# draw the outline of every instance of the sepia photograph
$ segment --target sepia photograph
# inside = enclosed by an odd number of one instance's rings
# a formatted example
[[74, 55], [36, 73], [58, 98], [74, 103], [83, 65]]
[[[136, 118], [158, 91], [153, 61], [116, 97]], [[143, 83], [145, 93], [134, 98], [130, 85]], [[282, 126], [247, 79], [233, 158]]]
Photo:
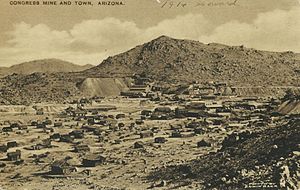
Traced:
[[300, 0], [61, 0], [1, 0], [0, 5], [0, 190], [181, 190], [300, 190]]

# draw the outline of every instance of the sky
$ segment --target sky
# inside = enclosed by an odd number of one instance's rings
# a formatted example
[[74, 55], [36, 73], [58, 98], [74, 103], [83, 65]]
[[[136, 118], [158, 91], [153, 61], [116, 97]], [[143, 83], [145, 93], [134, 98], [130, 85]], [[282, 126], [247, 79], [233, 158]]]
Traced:
[[[243, 45], [250, 48], [272, 51], [292, 51], [300, 53], [300, 0], [120, 0], [124, 5], [115, 6], [107, 5], [98, 5], [99, 0], [89, 0], [94, 5], [80, 6], [75, 4], [75, 0], [72, 0], [72, 5], [59, 5], [60, 0], [56, 1], [57, 5], [42, 5], [42, 0], [13, 0], [2, 0], [0, 4], [0, 67], [6, 67], [24, 62], [38, 59], [55, 58], [61, 59], [82, 65], [89, 64], [96, 65], [109, 56], [123, 52], [160, 36], [165, 35], [175, 38], [196, 40], [205, 43], [220, 43], [230, 45]], [[39, 5], [10, 5], [16, 3], [21, 3], [27, 1], [32, 3], [39, 1]]]

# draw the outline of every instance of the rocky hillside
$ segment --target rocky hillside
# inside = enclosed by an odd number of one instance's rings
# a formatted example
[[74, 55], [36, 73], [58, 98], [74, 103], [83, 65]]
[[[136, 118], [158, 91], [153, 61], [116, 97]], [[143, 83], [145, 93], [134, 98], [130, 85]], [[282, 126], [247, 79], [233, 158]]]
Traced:
[[124, 76], [145, 73], [150, 77], [156, 80], [173, 82], [182, 81], [197, 81], [201, 82], [208, 81], [224, 81], [238, 85], [275, 85], [279, 86], [292, 85], [300, 86], [300, 66], [299, 55], [292, 52], [277, 53], [273, 52], [262, 51], [246, 48], [242, 46], [228, 46], [214, 43], [210, 44], [204, 44], [197, 41], [187, 40], [179, 40], [164, 36], [160, 37], [142, 45], [136, 47], [124, 53], [111, 57], [105, 60], [97, 67], [84, 71], [83, 74], [99, 77]]
[[82, 93], [77, 89], [76, 84], [77, 80], [70, 78], [66, 75], [62, 74], [58, 74], [52, 73], [53, 74], [39, 73], [34, 73], [29, 75], [20, 75], [16, 74], [10, 75], [0, 79], [0, 104], [26, 104], [42, 102], [63, 102], [68, 99], [73, 97], [82, 96]]
[[28, 62], [26, 62], [8, 67], [0, 67], [0, 77], [2, 77], [13, 74], [14, 73], [26, 75], [31, 74], [36, 72], [47, 73], [68, 72], [77, 72], [85, 70], [90, 68], [94, 66], [92, 65], [86, 65], [82, 66], [78, 65], [58, 59], [44, 59], [40, 60], [36, 60]]
[[[267, 128], [260, 132], [246, 134], [246, 133], [235, 136], [234, 139], [239, 139], [234, 143], [230, 140], [224, 140], [222, 148], [218, 152], [205, 155], [197, 159], [181, 165], [176, 165], [156, 170], [149, 176], [149, 180], [158, 181], [164, 180], [170, 183], [186, 184], [197, 183], [203, 185], [203, 189], [244, 189], [248, 186], [255, 183], [262, 183], [273, 186], [271, 189], [300, 189], [299, 179], [300, 165], [299, 161], [300, 157], [300, 131], [299, 129], [300, 119], [291, 119], [287, 124], [274, 128]], [[264, 189], [261, 185], [253, 189]]]

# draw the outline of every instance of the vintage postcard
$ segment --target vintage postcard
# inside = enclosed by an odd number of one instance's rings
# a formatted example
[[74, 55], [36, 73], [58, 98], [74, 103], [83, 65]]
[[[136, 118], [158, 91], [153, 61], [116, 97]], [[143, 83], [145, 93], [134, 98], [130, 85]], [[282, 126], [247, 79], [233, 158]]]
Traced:
[[275, 190], [279, 189], [296, 190], [300, 188], [300, 0], [1, 0], [0, 5], [0, 190], [137, 190], [154, 189], [231, 190], [254, 189]]

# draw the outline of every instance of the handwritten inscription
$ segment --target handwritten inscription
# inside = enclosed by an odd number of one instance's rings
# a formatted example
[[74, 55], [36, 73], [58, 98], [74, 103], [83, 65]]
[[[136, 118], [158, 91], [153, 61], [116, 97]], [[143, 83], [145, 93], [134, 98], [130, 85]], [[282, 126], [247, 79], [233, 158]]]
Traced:
[[201, 0], [193, 2], [180, 0], [166, 0], [162, 2], [161, 3], [161, 8], [176, 8], [195, 7], [220, 7], [229, 6], [227, 7], [237, 6], [239, 0]]

